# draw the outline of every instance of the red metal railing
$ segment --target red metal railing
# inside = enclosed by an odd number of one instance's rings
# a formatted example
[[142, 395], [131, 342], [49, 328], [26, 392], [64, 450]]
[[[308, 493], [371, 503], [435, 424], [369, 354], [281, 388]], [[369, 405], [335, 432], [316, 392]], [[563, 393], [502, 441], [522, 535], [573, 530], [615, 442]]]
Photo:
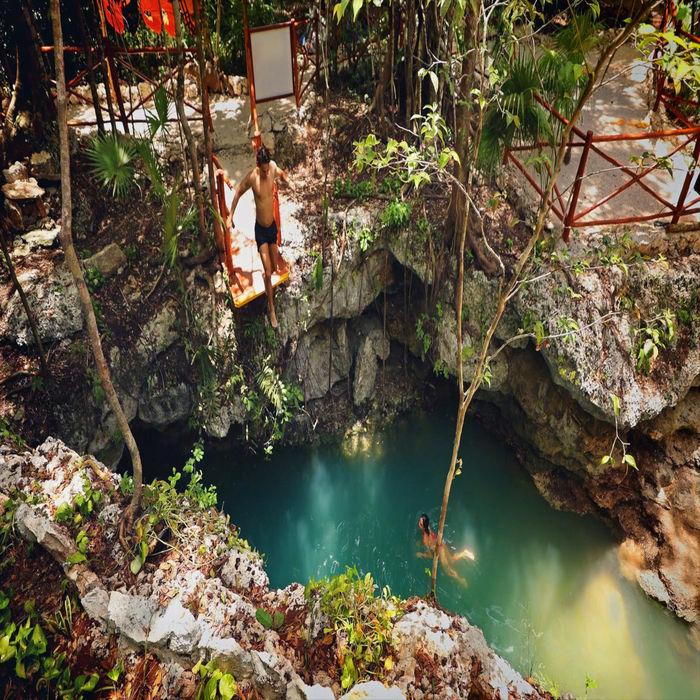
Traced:
[[[144, 117], [134, 117], [135, 113], [147, 103], [161, 86], [165, 86], [167, 82], [176, 78], [178, 71], [177, 65], [157, 82], [137, 69], [125, 58], [131, 55], [176, 54], [178, 49], [162, 47], [146, 47], [139, 49], [115, 47], [105, 41], [105, 57], [112, 66], [112, 73], [116, 75], [115, 61], [121, 65], [134, 75], [153, 87], [144, 97], [139, 91], [139, 98], [135, 102], [130, 99], [128, 105], [125, 104], [120, 87], [115, 85], [114, 93], [119, 111], [119, 118], [126, 133], [129, 133], [129, 124], [144, 123], [148, 120]], [[94, 105], [92, 99], [75, 90], [89, 73], [90, 68], [85, 68], [77, 73], [66, 85], [67, 92], [86, 104], [92, 106], [95, 110], [100, 109], [105, 115], [108, 111], [107, 107], [100, 104]], [[93, 70], [101, 69], [100, 62], [93, 59], [98, 50], [92, 48], [89, 56], [84, 57]], [[92, 126], [98, 124], [97, 120], [74, 120], [67, 123], [71, 126]], [[185, 103], [199, 115], [190, 117], [193, 121], [202, 119], [202, 110], [185, 99]], [[191, 57], [185, 62], [186, 66], [194, 61], [195, 49], [185, 48], [183, 52]], [[66, 46], [63, 53], [84, 53], [82, 47]], [[54, 46], [42, 46], [42, 52], [46, 53], [54, 51]], [[109, 89], [109, 78], [104, 76], [105, 89]], [[177, 122], [178, 118], [174, 116], [167, 121]], [[131, 97], [131, 85], [129, 85], [129, 94]], [[56, 85], [53, 79], [51, 84]]]
[[[569, 149], [582, 148], [575, 179], [570, 186], [571, 192], [566, 205], [556, 182], [552, 200], [550, 200], [551, 210], [563, 224], [563, 239], [568, 242], [570, 228], [640, 222], [671, 217], [671, 223], [677, 223], [681, 216], [700, 213], [700, 196], [686, 202], [691, 182], [696, 172], [700, 149], [700, 126], [691, 126], [683, 129], [626, 134], [596, 136], [591, 130], [586, 133], [574, 125], [571, 135], [583, 140], [571, 140], [566, 144]], [[670, 137], [681, 138], [681, 142], [665, 157], [671, 157], [694, 141], [693, 162], [685, 177], [676, 202], [670, 202], [643, 180], [656, 169], [656, 164], [635, 172], [604, 150], [604, 144], [626, 141], [637, 141]], [[629, 177], [628, 181], [582, 211], [577, 211], [582, 184], [586, 176], [586, 169], [589, 156], [592, 152]], [[657, 202], [661, 204], [662, 209], [654, 213], [642, 213], [630, 216], [590, 218], [591, 214], [618, 195], [634, 185], [640, 187]], [[541, 150], [545, 143], [513, 147], [507, 150], [504, 161], [513, 163], [540, 195], [544, 197], [544, 191], [515, 154], [522, 151]], [[558, 120], [566, 125], [567, 119], [538, 96], [538, 101]]]

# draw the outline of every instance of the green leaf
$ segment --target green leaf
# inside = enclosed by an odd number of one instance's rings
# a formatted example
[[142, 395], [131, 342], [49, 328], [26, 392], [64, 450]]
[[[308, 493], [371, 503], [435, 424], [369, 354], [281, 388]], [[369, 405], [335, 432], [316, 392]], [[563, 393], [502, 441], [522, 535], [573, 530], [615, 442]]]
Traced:
[[607, 464], [611, 461], [611, 457], [609, 454], [604, 456], [603, 457], [601, 460], [601, 465], [603, 465]]
[[86, 561], [86, 555], [82, 552], [78, 551], [73, 554], [67, 559], [67, 563], [72, 564], [76, 564], [81, 563]]
[[204, 694], [205, 700], [214, 700], [216, 699], [218, 683], [218, 680], [214, 675], [207, 683], [205, 687]]
[[627, 464], [633, 468], [633, 469], [638, 470], [638, 466], [637, 466], [635, 458], [630, 454], [626, 454], [623, 458], [623, 462]]
[[136, 556], [130, 563], [130, 570], [134, 575], [138, 574], [142, 567], [144, 562], [140, 556]]
[[363, 2], [363, 0], [353, 0], [353, 21], [355, 21], [359, 12], [362, 8]]
[[620, 401], [618, 396], [612, 393], [611, 398], [615, 415], [620, 418]]
[[219, 681], [219, 690], [222, 700], [231, 700], [235, 694], [237, 689], [236, 683], [234, 678], [231, 674], [225, 673]]
[[268, 629], [272, 627], [273, 622], [272, 617], [269, 612], [268, 612], [262, 608], [258, 608], [256, 611], [256, 618], [261, 625]]
[[148, 543], [144, 538], [141, 542], [141, 558], [142, 562], [145, 562], [148, 556], [149, 551], [148, 547]]
[[18, 677], [22, 679], [25, 679], [27, 675], [25, 666], [23, 662], [20, 658], [16, 658], [15, 672]]

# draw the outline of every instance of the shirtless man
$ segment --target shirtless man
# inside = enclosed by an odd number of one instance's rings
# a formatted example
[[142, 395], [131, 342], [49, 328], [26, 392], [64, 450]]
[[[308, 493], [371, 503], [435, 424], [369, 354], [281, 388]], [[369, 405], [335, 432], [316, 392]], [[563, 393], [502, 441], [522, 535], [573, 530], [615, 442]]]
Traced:
[[[453, 562], [467, 558], [474, 560], [475, 556], [470, 550], [466, 549], [456, 553], [451, 551], [444, 541], [440, 545], [439, 558], [446, 573], [457, 580], [457, 581], [466, 587], [466, 580], [460, 576], [452, 566]], [[437, 541], [437, 536], [430, 527], [429, 518], [427, 514], [423, 513], [420, 517], [419, 522], [419, 529], [421, 530], [423, 543], [427, 551], [418, 553], [418, 557], [431, 558], [434, 556], [435, 548]]]
[[240, 197], [251, 187], [253, 191], [256, 211], [255, 236], [256, 244], [263, 264], [265, 288], [268, 300], [271, 324], [274, 329], [278, 327], [273, 300], [273, 289], [271, 283], [271, 275], [280, 268], [281, 258], [277, 244], [277, 227], [274, 217], [273, 183], [277, 177], [291, 188], [285, 172], [271, 159], [267, 148], [263, 145], [256, 152], [256, 167], [246, 175], [237, 187], [226, 224], [230, 228], [233, 224], [233, 216]]

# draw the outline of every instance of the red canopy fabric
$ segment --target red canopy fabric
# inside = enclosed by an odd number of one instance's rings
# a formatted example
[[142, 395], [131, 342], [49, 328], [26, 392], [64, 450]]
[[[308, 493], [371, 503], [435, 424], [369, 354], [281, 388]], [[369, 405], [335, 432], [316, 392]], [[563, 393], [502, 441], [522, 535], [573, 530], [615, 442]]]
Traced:
[[162, 0], [140, 0], [140, 8], [146, 26], [157, 34], [160, 34], [162, 30], [161, 5]]
[[108, 22], [118, 34], [123, 34], [125, 25], [122, 10], [122, 4], [121, 0], [103, 0], [103, 2], [105, 17]]
[[[171, 0], [140, 0], [141, 12], [147, 27], [159, 35], [164, 30], [173, 38], [175, 34], [174, 15], [174, 11]], [[180, 0], [180, 6], [183, 22], [188, 31], [193, 35], [195, 34], [193, 0]], [[111, 0], [105, 0], [106, 3]]]

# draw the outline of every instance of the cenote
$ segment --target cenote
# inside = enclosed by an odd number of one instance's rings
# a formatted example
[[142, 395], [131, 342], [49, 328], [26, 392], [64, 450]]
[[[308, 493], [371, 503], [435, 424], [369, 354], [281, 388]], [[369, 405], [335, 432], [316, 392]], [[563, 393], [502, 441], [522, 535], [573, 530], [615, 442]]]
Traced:
[[[584, 697], [587, 675], [598, 685], [588, 690], [588, 698], [683, 699], [700, 698], [700, 657], [691, 642], [688, 627], [621, 575], [613, 536], [598, 519], [555, 511], [544, 501], [510, 450], [475, 422], [466, 422], [462, 443], [463, 470], [452, 488], [446, 536], [453, 547], [473, 549], [477, 560], [458, 562], [455, 566], [468, 583], [466, 588], [441, 573], [437, 582], [440, 603], [482, 629], [489, 644], [524, 674], [555, 684], [559, 691]], [[376, 583], [401, 596], [424, 595], [429, 588], [428, 559], [419, 558], [418, 518], [424, 510], [436, 524], [452, 442], [454, 419], [448, 413], [402, 419], [378, 434], [343, 445], [287, 449], [277, 448], [269, 461], [209, 449], [202, 464], [207, 480], [217, 485], [220, 503], [253, 547], [264, 554], [272, 588], [343, 572], [348, 564], [373, 574]], [[163, 464], [162, 476], [171, 468], [162, 461], [168, 448], [151, 433], [143, 450], [146, 464]]]

